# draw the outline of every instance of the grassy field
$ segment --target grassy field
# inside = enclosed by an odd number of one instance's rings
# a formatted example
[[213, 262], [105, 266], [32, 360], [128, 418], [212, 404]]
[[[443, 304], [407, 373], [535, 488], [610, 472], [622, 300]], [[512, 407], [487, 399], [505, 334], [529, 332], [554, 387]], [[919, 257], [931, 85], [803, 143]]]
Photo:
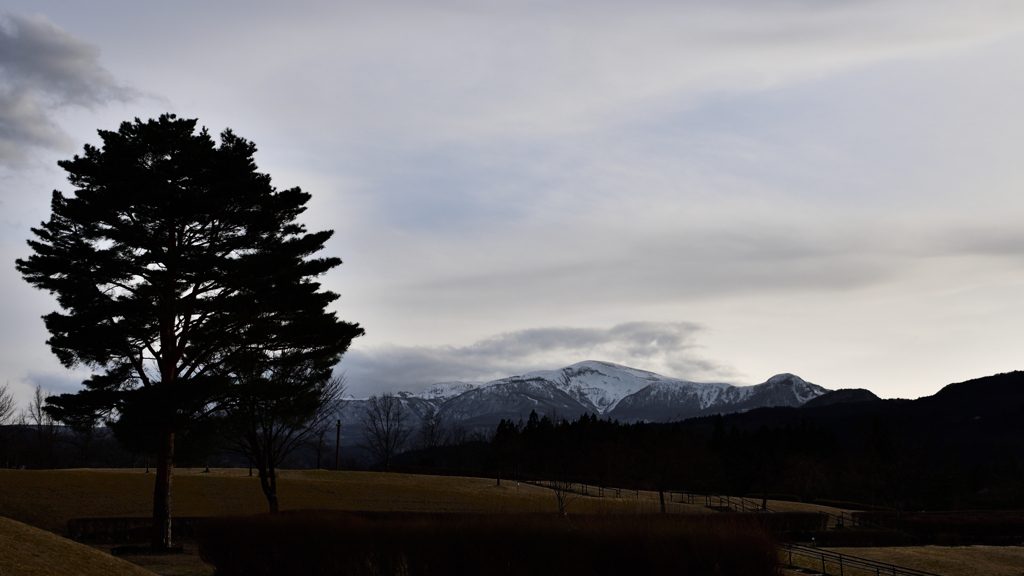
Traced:
[[[518, 512], [556, 512], [557, 506], [552, 490], [503, 480], [501, 487], [489, 479], [358, 472], [283, 471], [278, 485], [282, 510], [314, 509], [364, 511], [460, 512], [511, 513]], [[0, 470], [0, 515], [63, 536], [69, 519], [95, 517], [145, 517], [151, 513], [154, 476], [139, 469], [35, 470]], [[265, 513], [267, 505], [256, 478], [248, 476], [248, 469], [217, 469], [205, 474], [199, 469], [176, 469], [173, 508], [175, 516], [233, 516]], [[905, 548], [850, 548], [836, 551], [953, 576], [972, 574], [1024, 574], [1024, 547], [931, 547]], [[657, 512], [660, 508], [657, 493], [623, 491], [623, 499], [581, 497], [571, 504], [568, 513], [629, 514]], [[138, 557], [129, 559], [163, 575], [208, 574], [212, 572], [193, 555], [188, 559]], [[801, 503], [769, 501], [769, 506], [775, 510], [814, 512], [820, 509], [838, 513], [836, 509]], [[672, 503], [669, 512], [701, 514], [711, 513], [703, 507]], [[47, 547], [66, 540], [38, 541], [39, 554], [48, 556]], [[0, 529], [0, 538], [13, 538], [6, 523]]]
[[136, 576], [154, 576], [154, 573], [108, 554], [30, 526], [0, 517], [0, 574], [26, 576], [63, 576], [71, 574], [82, 576], [106, 576], [113, 575]]

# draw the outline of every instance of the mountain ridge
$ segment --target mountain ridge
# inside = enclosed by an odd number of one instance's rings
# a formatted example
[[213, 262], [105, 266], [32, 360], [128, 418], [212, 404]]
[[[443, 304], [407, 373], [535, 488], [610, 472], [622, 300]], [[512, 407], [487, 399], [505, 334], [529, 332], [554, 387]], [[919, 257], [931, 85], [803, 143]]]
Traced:
[[[830, 391], [788, 373], [777, 374], [759, 385], [739, 386], [720, 382], [702, 383], [663, 376], [652, 372], [604, 361], [586, 360], [560, 369], [534, 371], [482, 383], [448, 382], [433, 384], [420, 393], [401, 392], [396, 395], [408, 412], [414, 429], [428, 412], [435, 411], [446, 423], [469, 429], [493, 429], [501, 419], [511, 420], [526, 419], [532, 410], [543, 415], [574, 419], [585, 412], [624, 422], [667, 422], [716, 413], [730, 413], [771, 406], [798, 406]], [[365, 400], [350, 399], [343, 413], [342, 424], [345, 437], [356, 436], [361, 432], [360, 420]]]

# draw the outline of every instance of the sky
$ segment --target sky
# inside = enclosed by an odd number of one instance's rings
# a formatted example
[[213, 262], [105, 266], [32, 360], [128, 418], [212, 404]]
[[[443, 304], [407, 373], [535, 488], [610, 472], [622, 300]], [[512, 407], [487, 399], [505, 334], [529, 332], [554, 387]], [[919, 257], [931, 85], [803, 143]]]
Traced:
[[74, 392], [89, 371], [62, 367], [48, 348], [41, 316], [57, 308], [54, 298], [29, 286], [14, 269], [14, 259], [27, 256], [30, 228], [48, 219], [51, 190], [73, 191], [56, 163], [99, 141], [95, 131], [168, 112], [198, 120], [216, 134], [228, 127], [258, 145], [258, 166], [280, 188], [301, 187], [313, 195], [303, 221], [311, 230], [334, 229], [325, 253], [345, 261], [322, 281], [342, 296], [333, 310], [366, 329], [339, 365], [354, 396], [421, 388], [438, 381], [480, 381], [594, 358], [690, 380], [752, 385], [785, 371], [830, 389], [867, 388], [882, 397], [919, 398], [953, 382], [1024, 368], [1024, 70], [1024, 4], [1018, 1], [868, 0], [646, 1], [260, 2], [7, 0], [0, 21], [0, 375], [22, 403], [37, 385], [52, 393]]

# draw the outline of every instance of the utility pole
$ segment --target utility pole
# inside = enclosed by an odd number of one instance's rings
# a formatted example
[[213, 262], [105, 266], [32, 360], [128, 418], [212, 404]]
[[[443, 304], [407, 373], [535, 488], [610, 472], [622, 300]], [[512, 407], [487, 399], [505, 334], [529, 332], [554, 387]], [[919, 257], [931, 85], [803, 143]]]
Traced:
[[340, 470], [340, 433], [341, 423], [339, 418], [336, 425], [336, 442], [335, 446], [336, 450], [335, 459], [335, 469], [336, 471]]

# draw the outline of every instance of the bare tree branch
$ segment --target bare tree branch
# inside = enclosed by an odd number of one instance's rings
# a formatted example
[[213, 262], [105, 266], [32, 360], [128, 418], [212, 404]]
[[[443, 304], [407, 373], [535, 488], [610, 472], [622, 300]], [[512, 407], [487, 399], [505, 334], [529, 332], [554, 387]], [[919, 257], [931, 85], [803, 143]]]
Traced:
[[390, 471], [390, 464], [392, 457], [399, 453], [406, 444], [412, 431], [407, 422], [408, 418], [401, 400], [389, 392], [379, 396], [371, 396], [362, 417], [364, 446], [378, 461], [384, 464], [386, 471]]

